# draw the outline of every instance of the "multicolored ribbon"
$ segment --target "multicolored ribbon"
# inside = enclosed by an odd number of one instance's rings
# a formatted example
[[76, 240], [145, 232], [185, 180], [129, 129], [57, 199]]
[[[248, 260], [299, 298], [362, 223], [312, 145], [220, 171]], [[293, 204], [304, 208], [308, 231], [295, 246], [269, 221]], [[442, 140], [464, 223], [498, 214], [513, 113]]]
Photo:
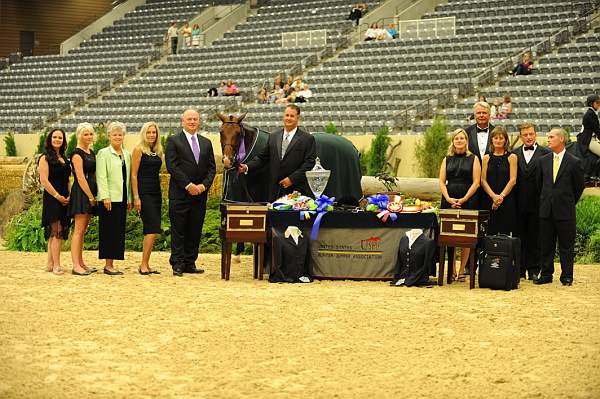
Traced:
[[314, 201], [317, 206], [316, 212], [319, 212], [314, 222], [311, 232], [311, 237], [310, 235], [311, 240], [316, 240], [319, 232], [320, 226], [321, 221], [324, 215], [327, 213], [330, 206], [332, 207], [335, 201], [335, 197], [329, 197], [325, 195], [321, 195]]
[[369, 196], [367, 199], [368, 201], [367, 210], [373, 211], [377, 212], [377, 217], [385, 222], [389, 219], [396, 221], [398, 217], [396, 213], [390, 212], [387, 208], [389, 201], [389, 196], [386, 194], [377, 194]]

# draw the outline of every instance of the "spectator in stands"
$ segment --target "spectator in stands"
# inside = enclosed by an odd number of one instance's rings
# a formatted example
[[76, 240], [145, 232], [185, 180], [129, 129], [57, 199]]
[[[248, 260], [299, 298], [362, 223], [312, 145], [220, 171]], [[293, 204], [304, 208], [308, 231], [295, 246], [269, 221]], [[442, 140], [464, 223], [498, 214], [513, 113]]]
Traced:
[[508, 119], [510, 114], [514, 111], [513, 110], [511, 100], [509, 95], [505, 95], [504, 100], [497, 114], [496, 119], [501, 120]]
[[214, 86], [209, 88], [207, 91], [207, 95], [208, 97], [212, 97], [223, 96], [222, 91], [225, 86], [224, 80], [223, 82], [222, 80], [217, 88], [217, 85]]
[[387, 31], [392, 38], [393, 39], [398, 39], [399, 35], [399, 34], [395, 27], [394, 23], [389, 23], [388, 26]]
[[292, 76], [290, 74], [287, 79], [286, 84], [288, 84], [290, 88], [291, 88], [294, 82], [294, 80]]
[[269, 102], [272, 103], [280, 103], [279, 99], [280, 100], [283, 96], [284, 94], [284, 90], [282, 87], [278, 86], [274, 86], [274, 87], [270, 95]]
[[140, 214], [142, 220], [144, 237], [142, 258], [138, 271], [141, 275], [160, 274], [160, 272], [151, 269], [149, 261], [156, 235], [162, 233], [161, 220], [162, 197], [159, 174], [163, 161], [163, 150], [161, 144], [159, 126], [154, 122], [146, 122], [140, 132], [140, 141], [133, 151], [131, 165], [131, 185], [135, 208]]
[[173, 21], [167, 32], [166, 37], [166, 42], [171, 44], [171, 51], [172, 55], [177, 53], [178, 41], [178, 32], [177, 25], [175, 21]]
[[533, 67], [533, 63], [531, 60], [531, 53], [528, 51], [524, 53], [522, 62], [516, 65], [512, 72], [513, 76], [520, 75], [527, 75], [531, 74]]
[[124, 260], [126, 215], [133, 207], [133, 199], [131, 187], [131, 153], [122, 147], [126, 129], [123, 123], [114, 121], [110, 123], [107, 128], [110, 145], [100, 150], [97, 157], [97, 164], [96, 173], [98, 188], [98, 207], [99, 221], [98, 225], [99, 249], [99, 259], [105, 259], [104, 273], [111, 276], [122, 275], [122, 272], [114, 268], [114, 259]]
[[234, 85], [232, 79], [228, 79], [226, 85], [223, 89], [223, 95], [226, 96], [237, 96], [239, 95], [239, 91], [238, 87]]
[[192, 30], [192, 46], [194, 47], [198, 47], [200, 44], [200, 40], [201, 30], [198, 24], [194, 24]]
[[257, 97], [258, 103], [263, 104], [268, 102], [269, 96], [265, 87], [262, 87], [257, 95]]
[[512, 234], [516, 227], [516, 201], [512, 191], [516, 183], [518, 164], [517, 155], [509, 152], [509, 138], [506, 129], [502, 126], [496, 126], [491, 133], [492, 143], [489, 154], [484, 154], [482, 165], [481, 184], [486, 194], [482, 199], [482, 208], [491, 211], [488, 226], [488, 234]]
[[309, 87], [308, 83], [304, 83], [301, 90], [298, 92], [295, 101], [297, 103], [303, 103], [308, 101], [312, 96], [312, 92]]
[[284, 86], [282, 95], [274, 102], [277, 104], [286, 104], [287, 102], [288, 97], [292, 94], [292, 90], [289, 84], [287, 82]]
[[40, 182], [44, 189], [43, 198], [42, 221], [45, 237], [48, 242], [48, 257], [46, 270], [57, 275], [63, 275], [65, 270], [61, 267], [60, 256], [62, 242], [67, 239], [70, 227], [70, 218], [67, 213], [67, 206], [69, 202], [69, 179], [71, 171], [70, 164], [65, 155], [67, 140], [63, 129], [53, 129], [46, 137], [43, 154], [39, 159], [39, 168]]
[[379, 35], [380, 31], [377, 25], [375, 22], [371, 24], [370, 28], [366, 31], [364, 40], [367, 41], [377, 40], [377, 39]]
[[[452, 133], [451, 140], [447, 155], [442, 161], [439, 176], [439, 186], [442, 193], [441, 206], [442, 209], [478, 209], [478, 189], [480, 185], [481, 169], [480, 163], [478, 157], [469, 151], [469, 139], [465, 130], [461, 129], [457, 129]], [[458, 281], [465, 281], [464, 273], [466, 265], [470, 252], [469, 248], [462, 248], [462, 257], [458, 277]], [[453, 279], [457, 279], [457, 274], [453, 268]]]
[[366, 12], [367, 8], [367, 4], [365, 3], [358, 3], [353, 6], [353, 7], [348, 17], [347, 16], [347, 20], [352, 20], [356, 21], [356, 26], [360, 25], [359, 24], [360, 19]]
[[284, 85], [280, 76], [279, 75], [275, 78], [273, 86], [273, 91], [275, 88], [279, 88], [282, 89]]
[[490, 119], [497, 119], [498, 113], [499, 108], [500, 110], [501, 103], [500, 105], [500, 101], [498, 98], [494, 98], [492, 105], [490, 107]]
[[74, 227], [72, 235], [71, 248], [72, 264], [73, 262], [72, 274], [81, 276], [85, 276], [97, 271], [96, 268], [86, 266], [83, 260], [82, 254], [83, 246], [83, 238], [88, 226], [92, 215], [96, 214], [96, 200], [97, 188], [95, 175], [96, 169], [96, 157], [94, 152], [91, 148], [94, 138], [94, 127], [89, 123], [80, 123], [76, 128], [77, 146], [71, 156], [71, 162], [74, 178], [69, 201], [68, 214], [74, 218]]
[[301, 77], [297, 77], [294, 81], [290, 86], [293, 89], [297, 88], [295, 87], [301, 88], [302, 86], [302, 79]]
[[184, 41], [184, 44], [186, 48], [190, 48], [192, 44], [192, 30], [190, 26], [189, 27], [189, 22], [186, 21], [182, 29], [181, 28], [181, 33], [183, 37]]

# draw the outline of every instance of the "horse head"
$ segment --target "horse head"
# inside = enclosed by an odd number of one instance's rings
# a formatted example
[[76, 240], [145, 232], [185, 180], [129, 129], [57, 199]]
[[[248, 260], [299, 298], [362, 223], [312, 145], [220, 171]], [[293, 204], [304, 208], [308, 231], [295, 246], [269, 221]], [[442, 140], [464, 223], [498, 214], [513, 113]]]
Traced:
[[234, 167], [239, 149], [241, 140], [240, 137], [243, 133], [243, 128], [242, 121], [246, 115], [246, 113], [239, 116], [230, 115], [226, 116], [218, 111], [217, 116], [222, 122], [220, 130], [220, 140], [223, 157], [222, 156], [224, 169], [230, 169]]

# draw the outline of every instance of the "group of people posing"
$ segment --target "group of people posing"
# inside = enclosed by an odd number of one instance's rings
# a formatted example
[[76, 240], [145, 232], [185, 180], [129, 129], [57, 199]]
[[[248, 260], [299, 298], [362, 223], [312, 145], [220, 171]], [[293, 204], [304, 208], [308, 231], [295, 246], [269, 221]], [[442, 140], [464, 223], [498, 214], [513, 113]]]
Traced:
[[[457, 129], [452, 134], [448, 154], [442, 161], [439, 177], [440, 189], [442, 193], [441, 208], [485, 210], [490, 212], [487, 234], [513, 234], [521, 238], [521, 277], [527, 277], [536, 284], [551, 283], [554, 269], [553, 262], [556, 244], [558, 240], [561, 269], [560, 281], [564, 285], [571, 285], [573, 281], [574, 248], [576, 233], [575, 207], [584, 189], [584, 172], [581, 159], [566, 151], [567, 136], [563, 129], [554, 128], [547, 135], [548, 148], [538, 145], [535, 127], [531, 122], [520, 125], [520, 137], [522, 145], [515, 150], [510, 149], [509, 135], [504, 127], [490, 125], [490, 104], [479, 101], [474, 106], [475, 123], [466, 129]], [[463, 258], [456, 278], [462, 281], [470, 249], [463, 247]], [[596, 112], [600, 106], [600, 99], [595, 97], [587, 104]], [[582, 135], [592, 134], [584, 126]]]
[[[124, 274], [114, 266], [114, 260], [123, 260], [125, 248], [125, 225], [127, 212], [135, 208], [140, 214], [143, 224], [143, 254], [139, 269], [141, 275], [159, 274], [148, 264], [156, 235], [161, 233], [161, 214], [162, 200], [159, 173], [164, 161], [171, 176], [169, 187], [169, 215], [171, 223], [171, 263], [174, 275], [181, 276], [185, 273], [203, 273], [195, 264], [197, 258], [208, 193], [216, 172], [212, 145], [208, 139], [197, 134], [199, 126], [199, 114], [192, 109], [183, 113], [181, 132], [168, 138], [166, 150], [163, 154], [158, 125], [154, 122], [145, 123], [140, 132], [139, 142], [131, 153], [122, 146], [127, 127], [119, 122], [111, 122], [107, 129], [110, 144], [95, 154], [91, 147], [94, 140], [94, 127], [88, 123], [79, 124], [76, 131], [77, 146], [68, 160], [65, 152], [67, 142], [65, 132], [60, 129], [53, 129], [46, 139], [44, 152], [39, 161], [40, 180], [44, 188], [42, 220], [48, 245], [47, 271], [57, 274], [64, 274], [60, 259], [61, 241], [67, 239], [72, 222], [74, 222], [71, 244], [72, 274], [85, 277], [98, 270], [85, 263], [82, 254], [85, 233], [92, 216], [99, 216], [99, 258], [105, 260], [104, 273], [112, 276]], [[70, 188], [70, 175], [74, 182]]]

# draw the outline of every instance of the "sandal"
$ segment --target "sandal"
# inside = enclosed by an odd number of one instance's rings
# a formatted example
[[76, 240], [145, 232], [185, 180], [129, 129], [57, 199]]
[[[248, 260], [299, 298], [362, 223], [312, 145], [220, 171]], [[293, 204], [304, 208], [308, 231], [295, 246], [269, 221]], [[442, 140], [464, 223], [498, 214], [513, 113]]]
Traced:
[[57, 266], [53, 268], [52, 273], [56, 275], [62, 275], [64, 274], [64, 270], [61, 266]]
[[465, 282], [466, 280], [466, 276], [464, 275], [460, 275], [457, 280], [459, 282]]

